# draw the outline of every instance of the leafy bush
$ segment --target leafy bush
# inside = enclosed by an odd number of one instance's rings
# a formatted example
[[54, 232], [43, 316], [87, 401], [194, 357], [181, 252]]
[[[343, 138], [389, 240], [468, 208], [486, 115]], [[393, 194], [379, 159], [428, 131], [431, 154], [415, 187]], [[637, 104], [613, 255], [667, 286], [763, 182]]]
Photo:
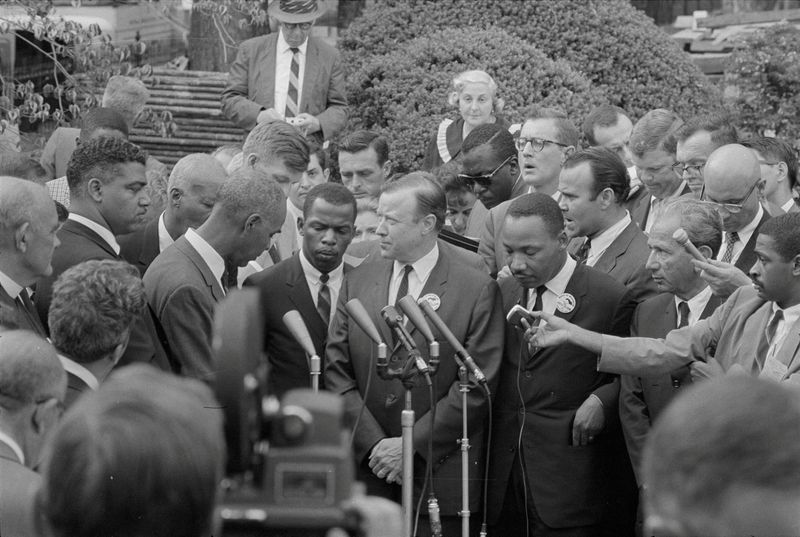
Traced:
[[790, 24], [779, 24], [759, 31], [749, 35], [742, 40], [741, 45], [732, 55], [726, 67], [725, 76], [727, 103], [739, 113], [737, 124], [748, 132], [761, 135], [771, 130], [775, 135], [791, 141], [797, 146], [800, 141], [800, 125], [797, 120], [800, 110], [800, 52], [800, 30]]
[[[354, 73], [376, 56], [387, 54], [410, 39], [428, 35], [435, 39], [444, 28], [485, 28], [495, 26], [538, 49], [551, 59], [567, 61], [596, 87], [605, 92], [610, 102], [622, 107], [636, 118], [653, 108], [666, 107], [686, 116], [718, 107], [721, 101], [720, 93], [668, 36], [647, 17], [624, 0], [398, 0], [376, 0], [342, 35], [339, 45], [347, 64]], [[498, 76], [498, 83], [507, 82]], [[448, 45], [441, 39], [440, 46]], [[578, 123], [583, 118], [573, 117]]]
[[389, 53], [372, 57], [348, 77], [350, 104], [356, 115], [352, 126], [380, 131], [389, 138], [397, 171], [407, 171], [419, 168], [426, 147], [443, 117], [458, 118], [458, 112], [447, 101], [452, 79], [458, 73], [468, 69], [483, 69], [492, 75], [498, 83], [498, 95], [507, 102], [502, 115], [512, 119], [521, 117], [525, 109], [534, 104], [561, 107], [580, 117], [593, 106], [605, 101], [604, 92], [592, 88], [587, 80], [563, 61], [552, 61], [530, 44], [497, 28], [483, 30], [467, 28], [463, 29], [444, 29], [428, 36], [405, 42]]

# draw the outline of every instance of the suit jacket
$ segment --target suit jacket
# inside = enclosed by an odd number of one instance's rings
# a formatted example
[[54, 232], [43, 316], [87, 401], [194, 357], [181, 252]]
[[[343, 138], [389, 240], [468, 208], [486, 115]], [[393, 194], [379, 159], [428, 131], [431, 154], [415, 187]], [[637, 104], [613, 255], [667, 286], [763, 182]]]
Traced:
[[65, 407], [70, 408], [84, 392], [91, 391], [93, 389], [79, 377], [68, 371], [67, 372], [67, 390], [65, 398]]
[[736, 267], [748, 274], [750, 270], [754, 265], [757, 259], [755, 251], [756, 242], [759, 231], [762, 225], [771, 218], [767, 211], [764, 211], [762, 217], [754, 231], [745, 245], [735, 264]]
[[30, 469], [22, 465], [10, 447], [4, 443], [0, 441], [0, 536], [5, 537], [28, 537], [40, 535], [35, 516], [35, 497], [41, 483], [41, 477]]
[[[597, 261], [593, 267], [609, 275], [630, 289], [634, 300], [638, 302], [657, 294], [657, 288], [650, 272], [645, 267], [650, 251], [647, 242], [647, 237], [635, 223], [631, 222], [609, 246]], [[570, 253], [575, 253], [584, 242], [584, 238], [577, 238], [570, 242]]]
[[[236, 59], [230, 68], [228, 84], [222, 93], [222, 111], [225, 116], [248, 132], [255, 126], [257, 117], [262, 108], [272, 108], [274, 99], [275, 67], [278, 32], [243, 41], [240, 46]], [[303, 86], [300, 90], [299, 112], [310, 114], [318, 118], [322, 131], [322, 139], [332, 139], [344, 126], [347, 119], [347, 106], [344, 73], [338, 51], [316, 37], [309, 37], [307, 49]], [[280, 115], [285, 111], [279, 110]]]
[[120, 255], [127, 261], [138, 269], [142, 277], [152, 262], [160, 253], [158, 230], [159, 216], [148, 222], [146, 226], [138, 230], [128, 234], [118, 236], [117, 240], [121, 248]]
[[[631, 213], [632, 219], [641, 230], [645, 230], [651, 206], [650, 202], [652, 197], [651, 195], [643, 195], [636, 206]], [[691, 194], [691, 190], [687, 183], [685, 184], [683, 189], [679, 195], [680, 196]]]
[[[506, 345], [495, 404], [495, 417], [490, 466], [493, 476], [489, 485], [489, 509], [490, 523], [496, 520], [502, 508], [511, 472], [520, 470], [514, 466], [517, 448], [524, 459], [531, 496], [541, 518], [549, 527], [558, 528], [598, 524], [610, 498], [605, 483], [614, 480], [613, 447], [617, 445], [618, 428], [614, 433], [607, 426], [594, 443], [581, 447], [571, 446], [571, 431], [576, 411], [592, 393], [603, 402], [608, 424], [616, 414], [619, 385], [613, 376], [596, 371], [596, 355], [572, 344], [542, 349], [531, 355], [516, 329], [508, 324], [505, 330]], [[555, 312], [558, 316], [589, 330], [626, 336], [635, 304], [624, 286], [607, 275], [584, 265], [578, 265], [565, 290], [575, 298], [576, 306], [570, 313]], [[516, 303], [526, 304], [527, 292], [514, 277], [500, 279], [504, 311], [508, 312]]]
[[213, 316], [216, 303], [225, 297], [221, 282], [217, 280], [204, 260], [183, 235], [152, 262], [143, 279], [149, 302], [161, 324], [183, 375], [206, 381], [213, 381], [213, 365], [211, 341], [213, 330]]
[[[307, 356], [283, 322], [283, 314], [294, 309], [300, 313], [308, 329], [318, 356], [324, 357], [328, 328], [320, 316], [316, 308], [304, 274], [298, 253], [290, 258], [251, 276], [245, 281], [245, 285], [257, 287], [261, 290], [262, 315], [265, 321], [263, 334], [266, 353], [271, 367], [268, 382], [268, 392], [280, 396], [293, 388], [310, 388], [310, 373]], [[345, 265], [345, 274], [349, 270]]]
[[503, 225], [508, 208], [513, 200], [507, 200], [490, 209], [485, 221], [484, 227], [480, 235], [478, 254], [482, 257], [489, 270], [491, 277], [495, 278], [499, 270], [503, 268], [506, 264], [506, 257], [504, 249], [501, 247], [501, 240]]
[[[405, 390], [399, 380], [382, 380], [377, 374], [374, 357], [375, 345], [347, 314], [344, 305], [352, 298], [359, 298], [387, 345], [393, 341], [390, 331], [379, 312], [387, 303], [393, 261], [382, 259], [357, 267], [348, 273], [340, 293], [336, 314], [331, 323], [326, 350], [325, 382], [328, 389], [343, 396], [350, 423], [356, 423], [353, 447], [359, 480], [365, 481], [369, 492], [399, 499], [400, 486], [387, 484], [373, 475], [367, 464], [370, 451], [376, 443], [385, 438], [402, 436], [400, 416], [404, 406]], [[441, 302], [437, 312], [486, 375], [490, 388], [494, 391], [503, 348], [503, 321], [497, 284], [484, 273], [465, 266], [446, 249], [440, 249], [440, 255], [420, 295], [436, 294]], [[431, 423], [430, 400], [427, 385], [419, 378], [411, 393], [415, 413], [414, 446], [418, 461], [415, 465], [415, 483], [418, 495], [427, 463], [433, 465], [434, 481], [443, 516], [457, 516], [461, 503], [460, 481], [461, 466], [457, 441], [462, 435], [462, 409], [454, 350], [437, 330], [432, 327], [440, 347], [441, 362], [433, 379], [436, 404], [436, 422], [432, 438], [430, 432]], [[488, 405], [483, 390], [473, 387], [468, 396], [469, 459], [471, 511], [479, 509], [484, 451], [483, 425]], [[428, 344], [416, 330], [411, 334], [426, 360]], [[401, 352], [391, 355], [389, 367], [401, 366], [406, 356]], [[433, 442], [433, 458], [428, 460], [428, 439]]]
[[[670, 373], [645, 377], [624, 375], [621, 379], [619, 410], [627, 448], [638, 483], [641, 485], [640, 473], [641, 457], [647, 435], [654, 421], [674, 397], [680, 389], [691, 383], [688, 367], [682, 367]], [[637, 306], [631, 325], [631, 335], [636, 337], [662, 338], [677, 327], [678, 317], [674, 294], [663, 293], [643, 301]], [[712, 294], [699, 319], [704, 319], [711, 315], [723, 300], [719, 297]]]
[[47, 332], [38, 315], [37, 311], [33, 307], [30, 311], [26, 308], [20, 308], [12, 297], [0, 285], [0, 315], [0, 319], [5, 318], [9, 319], [21, 329], [29, 330], [39, 335], [44, 338], [47, 338]]
[[[84, 261], [108, 259], [113, 260], [122, 260], [102, 238], [89, 228], [72, 220], [67, 220], [60, 229], [57, 235], [61, 244], [54, 252], [52, 260], [53, 272], [51, 276], [41, 280], [37, 284], [34, 302], [44, 325], [47, 326], [47, 317], [52, 295], [52, 285], [59, 275], [69, 268]], [[146, 362], [167, 371], [172, 370], [171, 357], [160, 327], [153, 319], [152, 311], [147, 309], [141, 318], [137, 320], [132, 328], [128, 345], [118, 365], [124, 365], [134, 362]]]
[[[726, 371], [736, 363], [746, 371], [758, 375], [764, 364], [763, 335], [772, 314], [772, 302], [760, 298], [752, 285], [738, 289], [707, 318], [689, 326], [669, 332], [664, 339], [638, 338], [623, 339], [611, 336], [603, 336], [603, 348], [597, 368], [602, 371], [628, 375], [649, 376], [668, 373], [695, 360], [703, 361], [712, 353]], [[789, 333], [776, 354], [776, 358], [788, 366], [788, 370], [782, 379], [800, 383], [800, 320], [789, 329]]]

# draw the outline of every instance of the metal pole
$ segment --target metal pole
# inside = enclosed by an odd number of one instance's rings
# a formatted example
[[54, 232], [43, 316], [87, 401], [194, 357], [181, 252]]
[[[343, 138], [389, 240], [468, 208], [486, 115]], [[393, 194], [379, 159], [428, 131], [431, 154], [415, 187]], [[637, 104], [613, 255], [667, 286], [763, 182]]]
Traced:
[[468, 451], [470, 447], [468, 435], [468, 413], [467, 398], [469, 391], [469, 385], [468, 374], [464, 365], [459, 366], [459, 390], [462, 395], [462, 437], [459, 442], [461, 446], [462, 470], [462, 509], [459, 514], [462, 518], [462, 537], [469, 537], [470, 516], [469, 503], [469, 458]]
[[402, 484], [402, 502], [404, 529], [404, 537], [411, 537], [413, 529], [412, 522], [414, 508], [413, 501], [413, 455], [414, 451], [413, 442], [413, 429], [415, 421], [415, 413], [412, 406], [412, 399], [411, 390], [407, 388], [405, 394], [405, 407], [401, 414], [402, 438], [403, 457]]

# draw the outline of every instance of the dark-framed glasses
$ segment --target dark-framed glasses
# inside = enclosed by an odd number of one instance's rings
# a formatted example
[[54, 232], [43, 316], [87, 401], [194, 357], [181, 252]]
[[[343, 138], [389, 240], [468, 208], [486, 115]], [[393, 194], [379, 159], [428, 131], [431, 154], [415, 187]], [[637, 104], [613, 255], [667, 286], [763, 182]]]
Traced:
[[694, 175], [702, 175], [703, 169], [706, 163], [694, 164], [684, 164], [680, 162], [675, 162], [671, 167], [674, 172], [678, 177], [682, 177], [685, 173], [689, 172]]
[[482, 188], [487, 189], [490, 187], [493, 176], [497, 174], [515, 155], [511, 155], [504, 160], [501, 164], [488, 174], [474, 175], [462, 174], [458, 174], [457, 177], [471, 187], [477, 185]]
[[515, 144], [518, 151], [524, 151], [524, 150], [529, 142], [534, 152], [541, 152], [544, 148], [546, 144], [551, 144], [563, 147], [568, 147], [568, 145], [555, 141], [547, 139], [534, 137], [529, 138], [521, 137], [516, 139]]
[[288, 30], [293, 30], [297, 28], [304, 30], [307, 30], [311, 28], [312, 24], [311, 22], [299, 23], [288, 23], [282, 22], [282, 26]]
[[753, 184], [747, 192], [744, 197], [737, 201], [721, 203], [716, 201], [707, 199], [705, 196], [705, 185], [701, 188], [700, 200], [710, 204], [712, 204], [725, 211], [731, 214], [735, 214], [741, 212], [743, 205], [753, 193], [761, 180], [759, 179], [755, 180]]

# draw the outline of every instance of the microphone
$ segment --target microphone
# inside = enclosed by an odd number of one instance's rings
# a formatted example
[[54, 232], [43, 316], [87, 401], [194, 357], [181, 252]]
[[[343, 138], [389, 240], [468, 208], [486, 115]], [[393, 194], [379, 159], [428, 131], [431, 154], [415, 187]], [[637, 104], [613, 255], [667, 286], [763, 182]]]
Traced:
[[425, 374], [430, 372], [428, 365], [421, 356], [416, 348], [416, 344], [411, 336], [404, 327], [403, 317], [394, 306], [388, 305], [381, 310], [381, 315], [385, 322], [392, 330], [408, 352], [410, 357], [415, 358], [415, 363], [419, 372]]
[[286, 326], [294, 338], [304, 351], [309, 358], [309, 366], [312, 382], [312, 387], [318, 391], [319, 376], [321, 372], [321, 360], [317, 353], [309, 332], [307, 327], [300, 313], [296, 310], [290, 310], [284, 314], [283, 321]]
[[417, 302], [424, 313], [436, 328], [456, 351], [456, 355], [460, 357], [478, 382], [484, 385], [488, 389], [487, 379], [483, 373], [466, 350], [431, 306], [429, 302], [423, 298]]
[[383, 366], [388, 367], [387, 356], [387, 346], [382, 340], [380, 334], [363, 305], [358, 298], [354, 298], [345, 303], [345, 308], [349, 315], [355, 322], [377, 346], [378, 350], [377, 358], [379, 367]]
[[429, 351], [431, 362], [438, 359], [439, 355], [439, 345], [430, 327], [425, 319], [424, 314], [411, 295], [407, 295], [398, 301], [398, 305], [409, 320], [425, 338], [428, 342], [429, 346]]
[[696, 259], [702, 261], [706, 262], [706, 258], [703, 255], [693, 244], [689, 239], [687, 232], [683, 228], [679, 228], [675, 230], [672, 236], [674, 240], [683, 246], [689, 254]]

